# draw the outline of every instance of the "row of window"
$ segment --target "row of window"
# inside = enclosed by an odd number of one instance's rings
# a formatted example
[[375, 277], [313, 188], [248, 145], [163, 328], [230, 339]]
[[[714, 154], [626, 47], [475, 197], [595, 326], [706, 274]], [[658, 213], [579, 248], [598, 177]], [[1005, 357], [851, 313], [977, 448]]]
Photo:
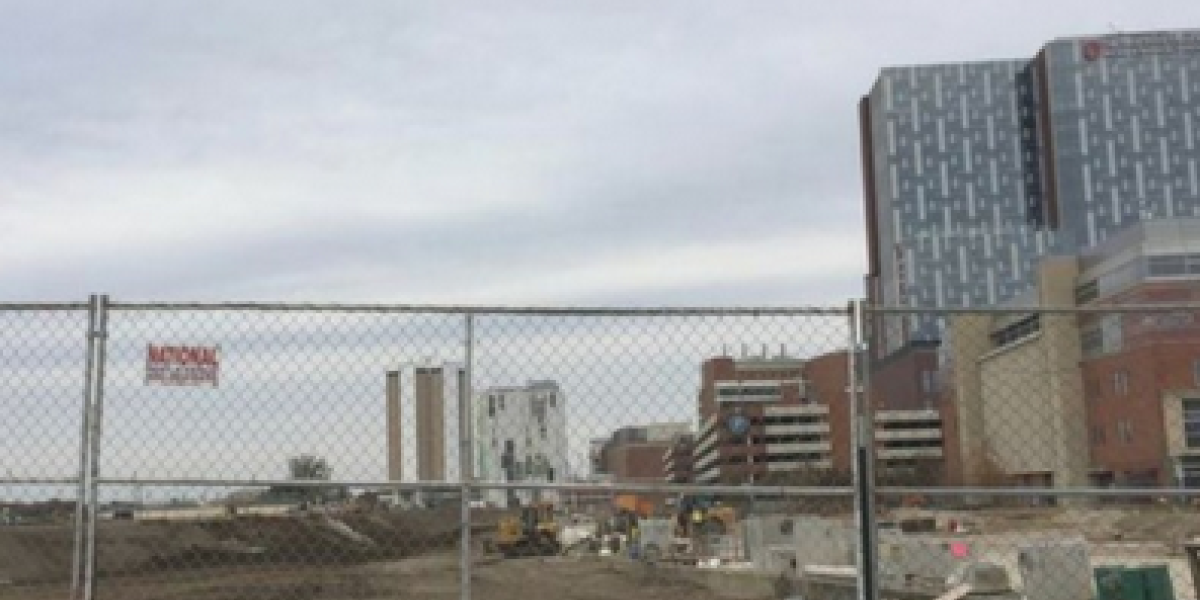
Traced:
[[935, 418], [920, 420], [890, 421], [885, 421], [877, 423], [877, 429], [883, 431], [905, 431], [918, 430], [937, 429], [941, 427], [941, 418]]
[[750, 418], [752, 424], [763, 423], [767, 425], [808, 425], [825, 423], [826, 419], [824, 415], [789, 415], [785, 416], [767, 416], [760, 419], [756, 418]]
[[884, 449], [908, 449], [931, 448], [941, 448], [943, 444], [942, 439], [917, 439], [913, 440], [890, 440], [882, 443]]
[[[1116, 424], [1116, 441], [1125, 444], [1129, 444], [1133, 442], [1134, 436], [1134, 430], [1132, 422], [1128, 420], [1119, 420]], [[1105, 425], [1096, 425], [1092, 427], [1091, 436], [1092, 443], [1095, 445], [1105, 445], [1107, 442], [1107, 431]]]
[[1151, 256], [1147, 258], [1147, 273], [1151, 276], [1167, 276], [1200, 275], [1200, 254], [1178, 254]]
[[1139, 273], [1143, 273], [1148, 277], [1173, 277], [1193, 275], [1200, 275], [1200, 253], [1177, 253], [1148, 256], [1132, 262], [1121, 268], [1106, 274], [1097, 279], [1084, 282], [1075, 287], [1075, 299], [1078, 304], [1086, 304], [1097, 299], [1102, 290], [1108, 295], [1140, 279]]
[[785, 462], [801, 462], [825, 460], [829, 459], [828, 453], [818, 452], [804, 452], [802, 453], [770, 454], [766, 455], [760, 454], [752, 456], [749, 462], [745, 456], [734, 456], [725, 458], [723, 462], [730, 465], [744, 465], [750, 462], [757, 464], [765, 464]]
[[777, 396], [781, 394], [781, 386], [777, 385], [765, 385], [753, 386], [747, 385], [747, 386], [719, 388], [717, 391], [718, 396], [725, 397], [766, 396]]
[[1195, 325], [1195, 315], [1189, 312], [1171, 312], [1167, 313], [1143, 315], [1139, 317], [1126, 316], [1115, 314], [1103, 316], [1098, 323], [1094, 323], [1086, 327], [1081, 333], [1081, 348], [1085, 357], [1094, 357], [1119, 352], [1124, 346], [1124, 340], [1126, 329], [1134, 334], [1158, 331], [1176, 331], [1191, 328]]
[[[488, 398], [488, 412], [490, 417], [494, 417], [497, 411], [504, 411], [506, 406], [505, 397], [502, 395], [490, 395]], [[544, 414], [545, 407], [548, 402], [549, 408], [553, 409], [557, 407], [556, 397], [553, 393], [546, 398], [536, 398], [532, 400], [532, 405], [535, 413], [540, 413]]]
[[[1131, 387], [1131, 375], [1129, 369], [1119, 369], [1111, 372], [1111, 388], [1113, 395], [1120, 396], [1129, 396]], [[1200, 358], [1193, 360], [1192, 364], [1191, 383], [1200, 388]], [[1089, 389], [1085, 391], [1090, 397], [1099, 398], [1105, 396], [1104, 390], [1098, 388], [1093, 381], [1088, 381]]]

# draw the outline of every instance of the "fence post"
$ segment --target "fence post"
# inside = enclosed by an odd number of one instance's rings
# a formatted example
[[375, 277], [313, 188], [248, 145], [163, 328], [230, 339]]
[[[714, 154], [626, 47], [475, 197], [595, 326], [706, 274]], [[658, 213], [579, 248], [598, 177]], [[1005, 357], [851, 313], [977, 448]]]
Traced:
[[77, 491], [74, 524], [74, 536], [71, 581], [71, 599], [80, 600], [83, 586], [84, 565], [86, 561], [85, 547], [86, 539], [85, 534], [90, 472], [89, 460], [90, 456], [90, 433], [92, 413], [92, 397], [94, 386], [95, 346], [97, 319], [98, 295], [89, 295], [88, 308], [88, 323], [85, 337], [86, 341], [83, 399], [82, 405]]
[[858, 532], [857, 573], [858, 594], [859, 600], [877, 600], [879, 596], [877, 545], [877, 528], [875, 511], [874, 434], [873, 412], [866, 390], [867, 356], [862, 352], [865, 345], [866, 317], [861, 300], [851, 301], [850, 310], [849, 394], [853, 432], [853, 466], [857, 528]]
[[100, 454], [102, 431], [108, 317], [108, 295], [100, 295], [97, 307], [97, 318], [95, 368], [95, 386], [93, 398], [93, 413], [90, 423], [90, 467], [87, 527], [84, 568], [85, 575], [83, 600], [93, 600], [96, 574], [96, 528], [98, 517], [98, 479], [100, 475]]
[[464, 363], [458, 373], [459, 455], [460, 503], [461, 511], [460, 554], [460, 600], [471, 600], [472, 551], [471, 546], [471, 497], [473, 489], [473, 460], [472, 377], [474, 330], [474, 315], [468, 312], [465, 316]]

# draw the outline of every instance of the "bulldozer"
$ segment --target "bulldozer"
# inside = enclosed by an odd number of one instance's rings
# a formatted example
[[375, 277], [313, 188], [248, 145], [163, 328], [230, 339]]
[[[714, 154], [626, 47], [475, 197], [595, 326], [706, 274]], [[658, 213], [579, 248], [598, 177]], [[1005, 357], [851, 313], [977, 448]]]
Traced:
[[491, 541], [492, 548], [506, 557], [531, 556], [551, 556], [560, 553], [561, 545], [559, 539], [560, 527], [553, 503], [540, 502], [522, 507], [515, 513], [505, 515], [500, 518], [495, 535]]

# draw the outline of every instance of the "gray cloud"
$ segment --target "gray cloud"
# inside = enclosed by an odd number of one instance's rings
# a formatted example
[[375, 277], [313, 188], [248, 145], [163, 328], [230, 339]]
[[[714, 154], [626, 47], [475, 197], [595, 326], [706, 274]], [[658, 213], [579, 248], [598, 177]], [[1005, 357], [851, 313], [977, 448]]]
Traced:
[[[443, 3], [360, 3], [109, 2], [66, 9], [29, 3], [0, 4], [0, 95], [6, 107], [0, 119], [0, 295], [11, 298], [75, 298], [93, 290], [141, 298], [312, 298], [329, 300], [751, 303], [785, 298], [820, 303], [858, 292], [863, 261], [855, 104], [882, 65], [1031, 55], [1050, 37], [1097, 31], [1185, 26], [1200, 15], [1195, 3], [1165, 0], [1138, 6], [1072, 0], [1048, 7], [1034, 1], [948, 10], [943, 3], [866, 4], [741, 4], [702, 7], [691, 3], [534, 2], [448, 7]], [[817, 262], [809, 250], [815, 243], [828, 250]]]

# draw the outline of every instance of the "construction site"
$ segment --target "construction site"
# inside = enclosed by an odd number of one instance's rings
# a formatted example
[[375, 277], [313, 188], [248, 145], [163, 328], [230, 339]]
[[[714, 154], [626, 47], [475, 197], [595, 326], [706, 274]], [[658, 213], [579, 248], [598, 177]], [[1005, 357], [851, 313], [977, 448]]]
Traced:
[[[746, 503], [679, 498], [668, 507], [634, 495], [619, 495], [589, 511], [566, 511], [546, 502], [507, 510], [472, 510], [470, 580], [472, 597], [493, 600], [527, 598], [534, 584], [540, 597], [574, 600], [627, 598], [748, 600], [799, 597], [828, 600], [852, 597], [856, 589], [856, 533], [851, 513], [830, 505], [818, 509], [760, 501], [752, 514]], [[104, 520], [97, 525], [95, 598], [170, 600], [459, 598], [463, 581], [459, 506], [436, 509], [347, 506], [265, 513], [147, 510]], [[964, 510], [897, 509], [881, 515], [878, 553], [881, 597], [935, 599], [958, 590], [962, 595], [1066, 600], [1141, 598], [1152, 600], [1196, 598], [1189, 556], [1190, 541], [1200, 534], [1200, 513], [1191, 507], [1148, 505], [1135, 507], [1007, 508]], [[69, 597], [73, 533], [69, 523], [13, 523], [0, 528], [0, 598], [34, 600]], [[1104, 590], [1104, 581], [1131, 573], [1144, 577], [1154, 592], [1136, 596]]]

